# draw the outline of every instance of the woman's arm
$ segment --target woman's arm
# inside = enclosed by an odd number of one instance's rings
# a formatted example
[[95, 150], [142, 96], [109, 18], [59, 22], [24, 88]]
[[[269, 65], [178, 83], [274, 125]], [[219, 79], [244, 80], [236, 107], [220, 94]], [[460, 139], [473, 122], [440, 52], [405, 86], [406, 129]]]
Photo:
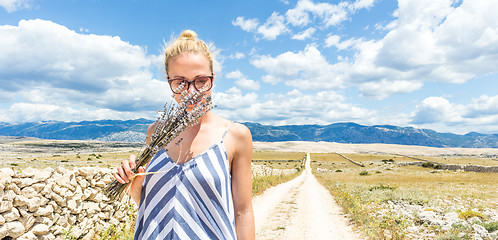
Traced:
[[255, 227], [252, 203], [252, 181], [251, 166], [253, 145], [252, 144], [252, 137], [248, 128], [240, 124], [234, 124], [230, 129], [230, 134], [233, 146], [233, 156], [231, 165], [232, 183], [232, 190], [235, 214], [235, 221], [237, 237], [239, 239], [255, 239]]

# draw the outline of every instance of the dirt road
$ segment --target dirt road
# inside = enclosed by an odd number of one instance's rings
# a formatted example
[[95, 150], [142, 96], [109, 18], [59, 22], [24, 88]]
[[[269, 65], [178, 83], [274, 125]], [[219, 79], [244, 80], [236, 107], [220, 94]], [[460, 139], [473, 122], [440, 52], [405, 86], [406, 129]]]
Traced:
[[307, 154], [305, 169], [301, 175], [293, 180], [269, 189], [262, 194], [253, 199], [256, 227], [256, 239], [328, 239], [332, 240], [339, 239], [351, 240], [358, 239], [362, 239], [358, 234], [353, 231], [348, 221], [342, 213], [341, 209], [335, 202], [333, 198], [327, 190], [316, 180], [311, 171], [309, 154]]

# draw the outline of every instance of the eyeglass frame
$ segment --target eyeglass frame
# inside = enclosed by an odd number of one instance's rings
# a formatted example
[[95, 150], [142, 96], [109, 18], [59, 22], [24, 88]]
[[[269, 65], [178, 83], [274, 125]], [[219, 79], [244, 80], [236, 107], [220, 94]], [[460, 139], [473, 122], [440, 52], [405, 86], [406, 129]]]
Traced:
[[[172, 86], [171, 85], [172, 81], [177, 80], [181, 80], [187, 83], [186, 90], [188, 90], [189, 89], [191, 84], [193, 85], [195, 90], [199, 92], [202, 92], [196, 87], [195, 82], [196, 80], [201, 77], [208, 77], [210, 80], [211, 85], [210, 85], [209, 89], [202, 91], [204, 92], [209, 91], [213, 86], [214, 74], [210, 75], [202, 75], [196, 76], [193, 80], [189, 81], [189, 80], [183, 77], [171, 78], [169, 76], [167, 77], [170, 88], [173, 93], [178, 94], [182, 92], [175, 92]], [[183, 91], [185, 91], [184, 89]]]

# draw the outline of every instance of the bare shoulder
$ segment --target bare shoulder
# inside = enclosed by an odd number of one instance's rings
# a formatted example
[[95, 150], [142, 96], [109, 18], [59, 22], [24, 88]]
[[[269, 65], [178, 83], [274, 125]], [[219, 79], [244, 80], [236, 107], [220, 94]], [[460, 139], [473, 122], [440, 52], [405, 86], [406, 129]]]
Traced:
[[253, 146], [251, 133], [249, 129], [245, 126], [239, 123], [232, 123], [229, 129], [228, 136], [229, 140], [229, 144], [231, 149], [231, 155], [236, 162], [251, 162]]
[[245, 125], [238, 123], [233, 123], [230, 127], [229, 132], [234, 138], [235, 140], [242, 141], [246, 141], [250, 140], [252, 143], [252, 136], [250, 131]]

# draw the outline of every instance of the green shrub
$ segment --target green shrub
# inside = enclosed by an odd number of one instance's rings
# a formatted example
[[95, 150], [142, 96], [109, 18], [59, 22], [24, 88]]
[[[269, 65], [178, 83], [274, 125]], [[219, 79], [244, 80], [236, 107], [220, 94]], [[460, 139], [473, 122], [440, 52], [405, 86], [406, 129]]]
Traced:
[[485, 218], [482, 214], [471, 210], [470, 210], [463, 212], [459, 212], [459, 218], [462, 219], [467, 220], [473, 217], [478, 217], [482, 220], [486, 219]]
[[369, 191], [378, 190], [395, 190], [396, 188], [397, 187], [392, 187], [388, 185], [379, 184], [381, 185], [371, 187], [370, 186]]
[[340, 169], [336, 169], [338, 170], [335, 170], [335, 172], [344, 172]]
[[368, 171], [365, 170], [365, 171], [360, 172], [359, 175], [364, 176], [369, 175]]
[[498, 230], [498, 222], [490, 222], [488, 223], [483, 223], [482, 226], [487, 230], [489, 231], [487, 232], [491, 232], [490, 233], [495, 231]]

